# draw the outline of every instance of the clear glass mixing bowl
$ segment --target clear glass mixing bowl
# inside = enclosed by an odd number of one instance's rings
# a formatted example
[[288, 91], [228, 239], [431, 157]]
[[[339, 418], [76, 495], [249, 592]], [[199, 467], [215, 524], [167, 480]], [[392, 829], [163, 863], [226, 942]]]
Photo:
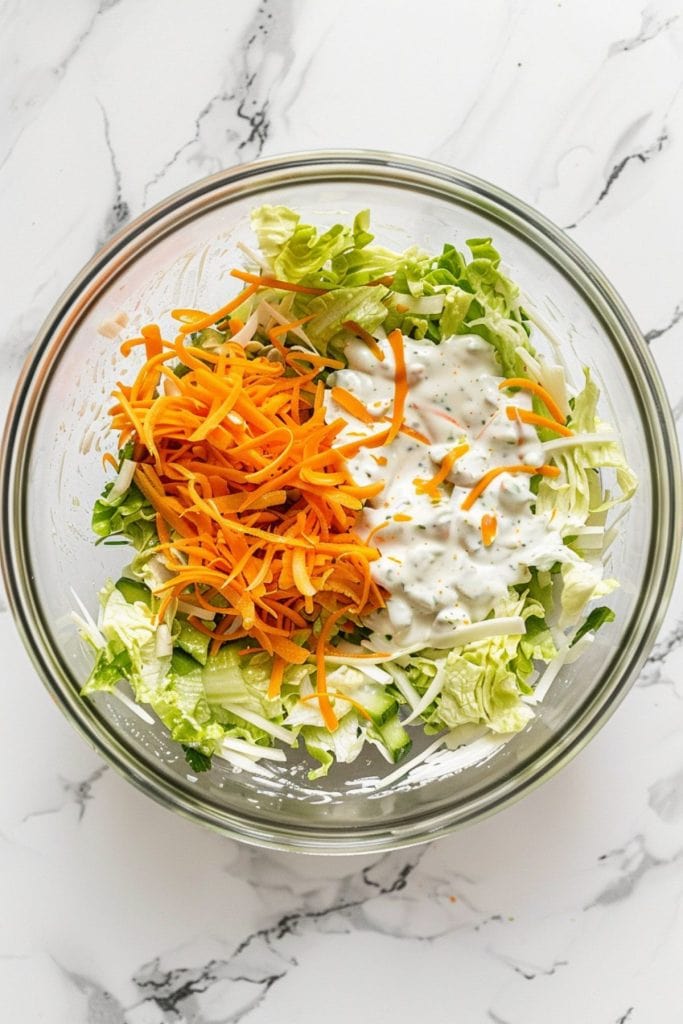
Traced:
[[[374, 152], [303, 153], [235, 168], [202, 181], [168, 199], [123, 229], [90, 263], [62, 296], [39, 334], [16, 390], [4, 440], [2, 552], [7, 588], [24, 641], [49, 690], [69, 718], [116, 769], [162, 804], [231, 836], [257, 844], [299, 851], [340, 853], [384, 850], [437, 837], [502, 807], [554, 773], [593, 736], [628, 690], [656, 635], [673, 582], [680, 541], [680, 472], [673, 425], [660, 379], [635, 322], [604, 276], [569, 239], [537, 212], [500, 190], [460, 171], [414, 159]], [[373, 795], [348, 787], [349, 778], [374, 775], [380, 766], [369, 757], [316, 783], [307, 782], [303, 759], [271, 784], [223, 766], [195, 779], [160, 724], [147, 725], [112, 697], [83, 700], [78, 693], [92, 663], [71, 622], [72, 589], [94, 610], [97, 590], [125, 561], [122, 548], [95, 546], [89, 525], [91, 507], [103, 484], [101, 452], [108, 449], [106, 408], [116, 379], [131, 372], [118, 354], [118, 344], [98, 334], [99, 323], [123, 309], [133, 326], [166, 316], [174, 305], [214, 308], [223, 304], [231, 286], [226, 270], [239, 261], [238, 240], [250, 241], [249, 211], [261, 202], [289, 205], [320, 225], [369, 206], [378, 241], [397, 249], [416, 243], [436, 253], [445, 241], [462, 245], [466, 237], [493, 235], [512, 277], [529, 293], [562, 340], [574, 371], [587, 362], [602, 382], [610, 420], [620, 427], [627, 455], [641, 486], [613, 548], [611, 572], [623, 583], [611, 601], [618, 616], [579, 661], [563, 669], [531, 725], [486, 760], [441, 777], [434, 772], [418, 784], [398, 783]]]

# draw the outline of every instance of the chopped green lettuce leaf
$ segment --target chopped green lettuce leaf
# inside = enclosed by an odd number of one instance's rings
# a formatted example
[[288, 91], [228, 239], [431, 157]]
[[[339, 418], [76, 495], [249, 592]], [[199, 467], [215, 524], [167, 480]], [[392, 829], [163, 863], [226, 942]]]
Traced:
[[308, 725], [301, 727], [301, 734], [309, 755], [319, 762], [319, 767], [310, 771], [307, 776], [311, 780], [326, 776], [334, 760], [340, 763], [351, 763], [359, 754], [365, 741], [365, 733], [354, 710], [342, 717], [335, 732], [331, 733], [325, 728]]
[[175, 645], [192, 657], [203, 666], [207, 664], [209, 646], [211, 639], [209, 635], [201, 631], [195, 627], [185, 619], [176, 620], [179, 624], [179, 630], [175, 639]]
[[509, 733], [521, 730], [534, 715], [529, 706], [521, 702], [517, 678], [509, 666], [511, 652], [504, 640], [483, 641], [449, 653], [446, 659], [444, 688], [438, 701], [437, 715], [439, 721], [449, 728], [467, 724], [485, 724], [495, 733]]
[[308, 314], [314, 314], [314, 318], [307, 326], [308, 336], [321, 352], [326, 353], [328, 344], [341, 329], [343, 324], [350, 320], [372, 333], [386, 318], [387, 310], [381, 299], [387, 294], [387, 289], [381, 285], [350, 288], [339, 288], [312, 299], [308, 305]]
[[195, 771], [199, 773], [205, 772], [211, 769], [212, 765], [212, 758], [206, 755], [196, 748], [185, 745], [182, 745], [188, 765]]
[[[605, 511], [618, 503], [628, 501], [637, 489], [637, 478], [627, 464], [621, 445], [615, 436], [615, 440], [597, 444], [576, 445], [553, 452], [553, 461], [561, 471], [558, 477], [543, 477], [540, 481], [537, 494], [537, 509], [539, 513], [553, 514], [556, 522], [566, 529], [584, 525], [588, 516]], [[585, 385], [574, 400], [573, 409], [568, 425], [577, 434], [603, 433], [605, 426], [597, 417], [597, 405], [600, 393], [588, 368], [584, 368]], [[619, 492], [617, 497], [604, 498], [598, 475], [600, 469], [615, 469]]]
[[157, 543], [155, 510], [133, 482], [127, 492], [112, 500], [108, 497], [114, 486], [114, 481], [110, 481], [105, 487], [100, 497], [94, 505], [91, 522], [92, 530], [102, 539], [120, 535], [131, 543], [138, 551], [142, 551]]
[[277, 278], [293, 282], [299, 282], [320, 270], [326, 263], [345, 251], [356, 247], [358, 238], [361, 242], [370, 237], [362, 227], [352, 228], [337, 223], [321, 234], [314, 226], [301, 223], [299, 216], [283, 207], [262, 206], [252, 214], [252, 225], [256, 233], [261, 248]]
[[570, 647], [575, 645], [580, 639], [588, 633], [597, 631], [604, 624], [614, 621], [615, 615], [613, 610], [605, 606], [601, 606], [591, 610], [586, 619], [576, 632], [570, 644]]
[[566, 563], [562, 568], [561, 613], [559, 622], [561, 629], [579, 621], [585, 607], [591, 601], [607, 595], [618, 587], [618, 581], [614, 579], [602, 579], [602, 565], [596, 566], [578, 557], [574, 562]]

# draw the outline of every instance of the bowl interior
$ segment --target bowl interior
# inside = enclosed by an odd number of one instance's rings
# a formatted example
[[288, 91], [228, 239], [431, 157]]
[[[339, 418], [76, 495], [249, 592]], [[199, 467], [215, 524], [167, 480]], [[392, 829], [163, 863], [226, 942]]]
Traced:
[[[601, 281], [575, 265], [541, 220], [532, 221], [504, 200], [453, 176], [439, 182], [425, 170], [398, 171], [379, 165], [371, 168], [347, 167], [232, 173], [205, 183], [133, 226], [93, 265], [50, 322], [25, 386], [22, 406], [15, 416], [12, 530], [15, 562], [11, 568], [33, 650], [59, 699], [93, 741], [151, 793], [202, 820], [256, 841], [323, 849], [398, 844], [481, 814], [545, 773], [583, 739], [618, 694], [624, 675], [642, 656], [665, 569], [658, 526], [669, 513], [663, 505], [666, 450], [641, 355], [625, 335], [623, 325], [601, 297]], [[97, 590], [127, 562], [125, 547], [95, 546], [90, 528], [91, 505], [103, 486], [102, 453], [113, 449], [106, 412], [115, 381], [132, 377], [137, 357], [121, 358], [117, 342], [98, 334], [99, 324], [122, 310], [128, 315], [130, 334], [152, 319], [171, 330], [170, 309], [179, 305], [210, 309], [222, 305], [236, 290], [227, 270], [241, 263], [238, 241], [254, 245], [249, 225], [250, 209], [262, 202], [292, 206], [311, 222], [324, 226], [370, 207], [376, 240], [395, 249], [417, 244], [434, 253], [449, 241], [462, 248], [467, 237], [492, 235], [511, 275], [531, 297], [559, 337], [576, 382], [587, 363], [603, 386], [603, 416], [616, 425], [641, 485], [610, 553], [610, 571], [622, 585], [609, 600], [618, 616], [577, 663], [563, 668], [529, 728], [508, 742], [467, 755], [425, 766], [415, 775], [373, 795], [357, 781], [390, 771], [384, 762], [368, 756], [320, 781], [309, 783], [306, 773], [311, 764], [303, 755], [271, 782], [221, 767], [195, 778], [160, 725], [148, 726], [112, 697], [83, 702], [77, 695], [92, 663], [72, 624], [73, 592], [94, 612]]]

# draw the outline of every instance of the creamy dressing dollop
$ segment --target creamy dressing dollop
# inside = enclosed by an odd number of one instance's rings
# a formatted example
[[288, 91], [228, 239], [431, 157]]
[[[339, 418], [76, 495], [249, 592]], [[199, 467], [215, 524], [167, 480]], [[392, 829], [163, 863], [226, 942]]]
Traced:
[[[372, 540], [382, 555], [371, 567], [373, 579], [388, 592], [386, 607], [365, 620], [378, 636], [389, 638], [392, 646], [434, 643], [458, 626], [484, 619], [507, 594], [510, 586], [527, 581], [531, 565], [542, 570], [567, 559], [567, 549], [548, 515], [534, 515], [530, 475], [503, 473], [496, 477], [468, 511], [460, 507], [468, 492], [490, 468], [523, 463], [538, 466], [546, 461], [534, 427], [507, 418], [505, 410], [510, 405], [532, 409], [528, 393], [499, 390], [501, 378], [492, 347], [476, 334], [447, 338], [439, 344], [403, 338], [408, 385], [403, 423], [429, 439], [429, 445], [401, 432], [390, 445], [359, 451], [347, 464], [358, 486], [384, 481], [384, 489], [366, 504], [357, 522], [357, 534], [364, 539], [377, 525], [386, 524]], [[393, 409], [395, 364], [390, 344], [385, 340], [378, 342], [385, 359], [380, 362], [362, 341], [350, 341], [345, 351], [349, 367], [332, 374], [327, 383], [340, 386], [359, 399], [378, 422], [368, 425], [357, 420], [335, 402], [328, 388], [325, 393], [326, 422], [342, 418], [348, 423], [335, 443], [342, 445], [385, 429]], [[437, 472], [446, 453], [464, 441], [470, 448], [452, 467], [436, 501], [416, 489], [414, 479], [428, 480]], [[497, 534], [489, 547], [483, 544], [480, 521], [485, 513], [497, 516]]]

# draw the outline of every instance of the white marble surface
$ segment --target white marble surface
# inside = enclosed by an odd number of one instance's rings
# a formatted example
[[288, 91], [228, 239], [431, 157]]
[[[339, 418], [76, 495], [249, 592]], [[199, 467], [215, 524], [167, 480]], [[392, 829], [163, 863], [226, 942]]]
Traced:
[[[2, 660], [0, 746], [0, 1019], [15, 1024], [214, 1024], [247, 1020], [252, 1024], [433, 1021], [437, 1024], [678, 1024], [683, 1018], [683, 588], [679, 587], [662, 634], [637, 685], [604, 730], [561, 775], [500, 816], [436, 844], [376, 859], [304, 858], [251, 851], [180, 820], [148, 801], [105, 767], [62, 718], [32, 671], [4, 604], [0, 609]], [[614, 280], [647, 334], [679, 419], [683, 413], [683, 286], [681, 279], [683, 132], [683, 4], [662, 0], [643, 8], [641, 0], [486, 0], [296, 2], [257, 0], [4, 0], [0, 5], [0, 183], [1, 267], [0, 400], [4, 404], [37, 327], [64, 286], [113, 230], [174, 189], [232, 163], [307, 147], [371, 146], [433, 157], [469, 169], [524, 197], [568, 229]]]

